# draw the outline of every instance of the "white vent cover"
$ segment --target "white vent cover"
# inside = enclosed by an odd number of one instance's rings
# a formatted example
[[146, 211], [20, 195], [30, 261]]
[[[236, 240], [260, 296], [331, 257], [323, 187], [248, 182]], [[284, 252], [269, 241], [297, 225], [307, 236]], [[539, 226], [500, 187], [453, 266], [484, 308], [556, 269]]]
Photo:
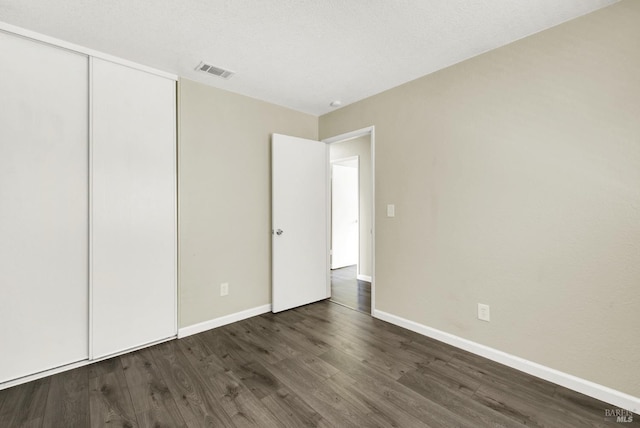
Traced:
[[220, 77], [224, 79], [228, 79], [232, 77], [235, 73], [235, 72], [211, 65], [204, 62], [201, 62], [196, 69], [197, 70], [216, 76]]

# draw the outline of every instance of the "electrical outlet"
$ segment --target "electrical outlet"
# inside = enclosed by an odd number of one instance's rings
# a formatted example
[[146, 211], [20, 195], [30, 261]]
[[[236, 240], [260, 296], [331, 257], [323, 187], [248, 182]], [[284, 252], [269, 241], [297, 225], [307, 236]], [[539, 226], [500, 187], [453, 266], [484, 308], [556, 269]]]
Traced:
[[221, 283], [220, 288], [220, 296], [227, 296], [229, 293], [229, 284], [225, 282], [226, 283]]
[[484, 321], [489, 322], [490, 320], [490, 309], [489, 305], [478, 303], [478, 310], [477, 308], [478, 314], [478, 319]]

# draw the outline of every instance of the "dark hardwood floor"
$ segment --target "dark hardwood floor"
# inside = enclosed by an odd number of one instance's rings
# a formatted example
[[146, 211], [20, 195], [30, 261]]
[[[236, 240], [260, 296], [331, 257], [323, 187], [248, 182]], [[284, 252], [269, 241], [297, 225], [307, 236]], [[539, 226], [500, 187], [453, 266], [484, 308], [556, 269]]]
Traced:
[[621, 424], [605, 421], [605, 410], [612, 406], [373, 318], [367, 315], [326, 301], [276, 314], [266, 314], [182, 339], [173, 341], [5, 390], [0, 392], [0, 427], [294, 427], [560, 427], [640, 426], [640, 418], [635, 415], [633, 423]]
[[331, 270], [331, 282], [332, 290], [331, 301], [371, 315], [371, 283], [357, 279], [357, 265]]

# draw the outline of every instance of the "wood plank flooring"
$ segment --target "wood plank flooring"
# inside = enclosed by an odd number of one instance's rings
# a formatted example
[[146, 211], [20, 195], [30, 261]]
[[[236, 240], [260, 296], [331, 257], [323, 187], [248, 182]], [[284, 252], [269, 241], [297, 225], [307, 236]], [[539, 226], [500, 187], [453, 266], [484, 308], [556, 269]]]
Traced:
[[371, 283], [357, 279], [357, 265], [331, 270], [331, 288], [332, 294], [330, 300], [334, 302], [371, 315]]
[[605, 410], [612, 406], [408, 331], [339, 305], [325, 301], [277, 314], [267, 314], [182, 339], [173, 341], [5, 390], [0, 392], [0, 428], [25, 427], [309, 427], [591, 427], [640, 426], [640, 417], [636, 414], [633, 422], [621, 424], [605, 420]]

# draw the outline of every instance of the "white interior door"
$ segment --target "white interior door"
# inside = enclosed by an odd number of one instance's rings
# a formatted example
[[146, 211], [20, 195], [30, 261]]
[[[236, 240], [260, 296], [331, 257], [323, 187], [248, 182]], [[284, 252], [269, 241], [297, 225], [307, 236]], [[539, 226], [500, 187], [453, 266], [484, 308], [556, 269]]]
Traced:
[[174, 336], [176, 331], [176, 196], [175, 81], [135, 69], [94, 58], [92, 62], [93, 120], [92, 178], [92, 358], [98, 358]]
[[272, 248], [272, 272], [273, 276], [272, 295], [272, 311], [278, 312], [330, 297], [328, 254], [328, 145], [322, 142], [275, 134], [272, 139], [272, 223], [273, 227]]
[[331, 246], [331, 268], [334, 269], [357, 264], [359, 255], [359, 200], [358, 159], [345, 163], [332, 163], [331, 202], [332, 211], [331, 224], [332, 235]]
[[86, 56], [19, 37], [0, 32], [0, 198], [0, 383], [9, 380], [88, 358], [88, 62]]

